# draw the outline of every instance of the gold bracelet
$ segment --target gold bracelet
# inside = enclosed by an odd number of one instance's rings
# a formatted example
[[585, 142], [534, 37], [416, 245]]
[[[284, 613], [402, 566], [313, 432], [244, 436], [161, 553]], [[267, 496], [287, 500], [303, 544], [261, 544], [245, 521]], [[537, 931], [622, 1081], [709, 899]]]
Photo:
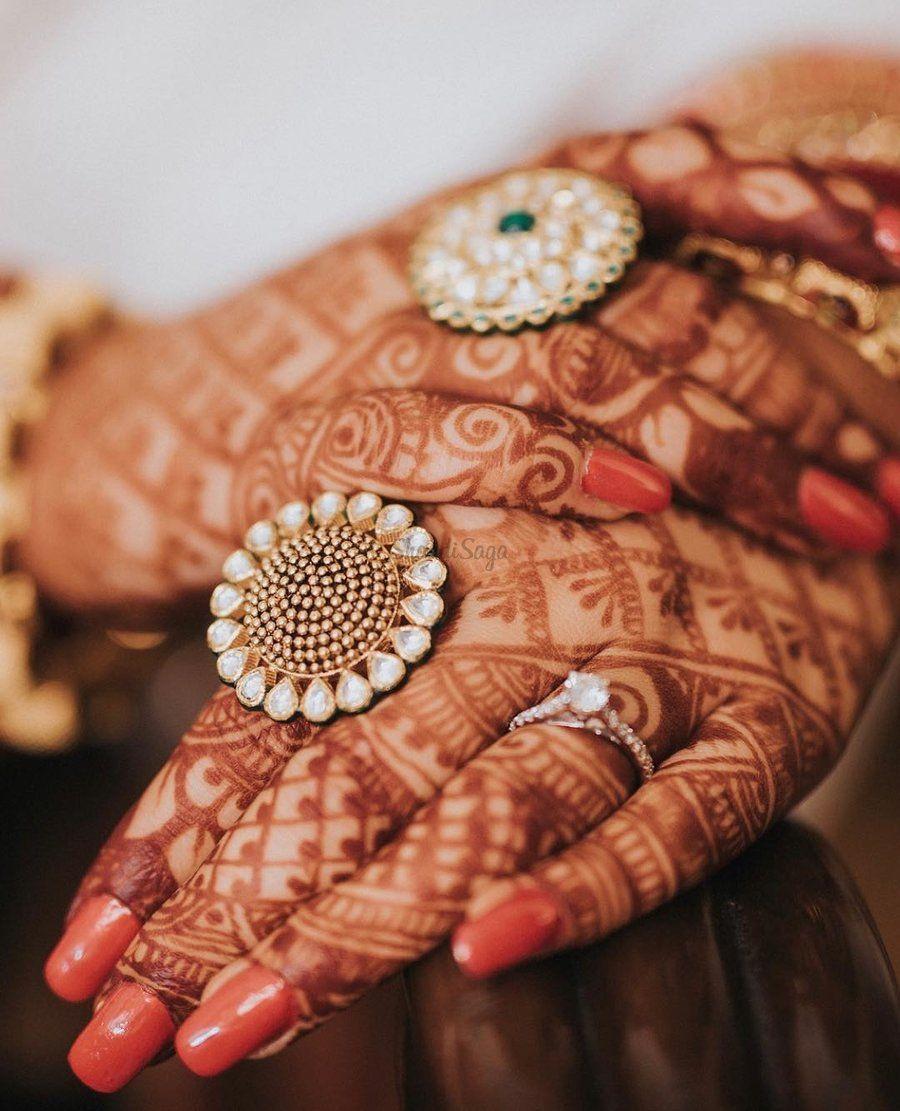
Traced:
[[37, 591], [31, 576], [10, 567], [11, 549], [27, 528], [27, 509], [19, 447], [24, 431], [42, 417], [47, 404], [47, 384], [61, 344], [82, 335], [98, 324], [107, 312], [106, 304], [92, 289], [75, 282], [0, 275], [0, 526], [0, 739], [14, 747], [36, 751], [57, 749], [75, 737], [78, 717], [77, 698], [71, 687], [61, 681], [39, 681], [32, 675], [32, 654], [38, 626]]
[[767, 252], [722, 238], [691, 232], [675, 248], [675, 260], [734, 286], [746, 295], [781, 307], [795, 316], [810, 320], [838, 336], [889, 380], [900, 381], [900, 285], [874, 286], [836, 270], [815, 259], [801, 258], [782, 252]]

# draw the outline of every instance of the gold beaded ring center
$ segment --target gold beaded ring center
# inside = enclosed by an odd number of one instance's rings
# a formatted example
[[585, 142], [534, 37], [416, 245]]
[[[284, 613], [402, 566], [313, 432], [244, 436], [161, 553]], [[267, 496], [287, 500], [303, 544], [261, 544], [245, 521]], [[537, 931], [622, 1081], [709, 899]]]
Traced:
[[367, 708], [375, 694], [391, 690], [403, 680], [408, 667], [425, 657], [431, 646], [430, 629], [444, 614], [440, 591], [446, 577], [446, 566], [433, 554], [434, 538], [415, 523], [411, 510], [400, 504], [383, 505], [380, 496], [364, 491], [350, 497], [327, 491], [311, 504], [292, 502], [282, 507], [274, 520], [258, 521], [247, 530], [244, 547], [230, 554], [223, 567], [224, 581], [215, 588], [210, 604], [215, 619], [208, 631], [208, 645], [218, 656], [217, 669], [224, 682], [235, 685], [237, 696], [246, 708], [262, 708], [273, 720], [284, 721], [298, 714], [313, 722], [325, 722], [337, 711], [356, 712]]

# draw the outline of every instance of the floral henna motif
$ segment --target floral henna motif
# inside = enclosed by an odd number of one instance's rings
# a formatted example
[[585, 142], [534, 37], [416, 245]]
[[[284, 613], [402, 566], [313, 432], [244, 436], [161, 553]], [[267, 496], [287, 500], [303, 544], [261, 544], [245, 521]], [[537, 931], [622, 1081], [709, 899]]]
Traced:
[[[848, 562], [825, 572], [767, 552], [724, 528], [675, 511], [654, 520], [587, 526], [530, 519], [521, 514], [452, 509], [435, 512], [446, 521], [479, 522], [518, 553], [518, 561], [492, 589], [477, 588], [468, 595], [465, 631], [461, 620], [403, 693], [416, 700], [407, 707], [395, 698], [356, 722], [339, 722], [291, 760], [194, 877], [146, 924], [116, 973], [154, 988], [181, 1019], [216, 972], [247, 951], [297, 985], [301, 1028], [307, 1028], [446, 936], [471, 898], [493, 878], [518, 873], [549, 852], [616, 821], [615, 810], [635, 787], [633, 768], [620, 752], [585, 733], [561, 740], [556, 729], [527, 729], [476, 755], [502, 728], [510, 712], [538, 700], [570, 664], [591, 663], [609, 679], [620, 713], [643, 735], [663, 769], [648, 787], [677, 780], [684, 815], [665, 834], [652, 822], [618, 845], [639, 887], [626, 918], [654, 904], [734, 854], [821, 777], [836, 758], [891, 632], [883, 585], [873, 564]], [[360, 758], [367, 777], [360, 788], [348, 754]], [[596, 902], [613, 880], [602, 877]], [[639, 804], [646, 787], [621, 812]]]
[[[122, 325], [78, 354], [61, 379], [56, 402], [33, 447], [35, 514], [25, 555], [47, 589], [70, 604], [125, 611], [132, 622], [186, 594], [208, 589], [240, 523], [233, 518], [233, 479], [255, 437], [279, 415], [370, 387], [419, 387], [530, 407], [553, 401], [568, 417], [567, 392], [552, 385], [576, 372], [563, 361], [568, 353], [609, 402], [587, 419], [617, 419], [616, 436], [646, 456], [663, 428], [691, 428], [692, 450], [703, 463], [720, 450], [717, 430], [725, 416], [704, 390], [685, 399], [671, 386], [639, 405], [637, 396], [657, 369], [698, 376], [756, 419], [783, 429], [784, 396], [807, 396], [796, 358], [765, 341], [728, 343], [734, 330], [726, 312], [719, 327], [708, 324], [709, 302], [677, 273], [640, 305], [642, 313], [665, 322], [681, 316], [684, 347], [642, 337], [625, 307], [617, 314], [615, 297], [582, 324], [561, 325], [542, 335], [459, 337], [422, 318], [405, 283], [407, 247], [431, 207], [425, 203], [367, 234], [353, 237], [203, 313], [168, 325]], [[826, 175], [803, 171], [802, 183], [813, 206], [759, 201], [785, 191], [783, 177], [801, 172], [720, 144], [705, 131], [680, 128], [628, 137], [603, 137], [571, 143], [552, 156], [624, 173], [649, 206], [671, 216], [676, 186], [657, 181], [659, 152], [684, 143], [678, 164], [700, 148], [703, 164], [683, 189], [686, 211], [702, 210], [711, 192], [726, 197], [740, 174], [775, 175], [770, 186], [739, 196], [732, 205], [737, 223], [719, 230], [763, 241], [772, 230], [816, 248], [819, 227], [833, 244], [845, 233], [863, 272], [875, 264], [865, 248], [871, 214], [836, 197]], [[594, 362], [578, 360], [577, 347], [592, 352], [584, 332], [599, 325], [620, 340]], [[603, 382], [633, 358], [641, 369], [619, 381], [642, 381], [619, 404]], [[829, 415], [812, 435], [809, 420], [796, 426], [798, 446], [817, 451], [828, 439]], [[671, 472], [704, 501], [706, 493], [696, 467], [677, 456]], [[625, 305], [635, 290], [660, 271], [646, 265], [620, 296]], [[850, 452], [872, 456], [872, 445], [851, 423]], [[714, 481], [710, 500], [730, 512], [720, 484]], [[78, 549], [57, 542], [61, 534], [79, 534]], [[578, 341], [558, 347], [553, 337], [572, 331]], [[763, 449], [756, 459], [782, 473]], [[92, 489], [89, 516], [80, 491]], [[780, 512], [786, 517], [795, 510], [791, 498]], [[794, 412], [817, 411], [796, 400]], [[520, 381], [517, 372], [524, 362], [531, 368]], [[738, 327], [752, 327], [746, 313]], [[753, 513], [740, 518], [755, 526]]]

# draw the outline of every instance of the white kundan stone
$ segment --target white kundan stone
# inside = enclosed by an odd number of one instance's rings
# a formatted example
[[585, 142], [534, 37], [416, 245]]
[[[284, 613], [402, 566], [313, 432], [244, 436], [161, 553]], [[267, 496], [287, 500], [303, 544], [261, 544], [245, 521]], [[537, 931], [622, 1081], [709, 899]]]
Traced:
[[264, 706], [266, 713], [276, 721], [287, 721], [298, 711], [300, 699], [291, 679], [285, 677], [272, 687], [266, 696]]
[[578, 253], [573, 256], [569, 264], [571, 273], [576, 280], [580, 282], [588, 281], [596, 275], [599, 269], [599, 260], [593, 255], [586, 253]]
[[453, 294], [459, 301], [470, 302], [474, 301], [478, 289], [477, 278], [472, 274], [466, 274], [461, 277], [454, 283], [453, 290]]
[[564, 684], [568, 694], [569, 704], [572, 709], [578, 712], [588, 714], [597, 713], [608, 704], [610, 695], [608, 687], [604, 680], [598, 676], [572, 671], [569, 675]]
[[511, 294], [511, 299], [513, 303], [524, 305], [529, 305], [540, 298], [540, 293], [536, 285], [529, 278], [521, 277], [514, 284]]
[[568, 278], [565, 268], [558, 262], [552, 261], [542, 265], [538, 273], [539, 280], [544, 289], [554, 293], [560, 292], [566, 285]]
[[397, 536], [405, 529], [412, 525], [414, 518], [412, 511], [406, 506], [395, 503], [384, 506], [377, 515], [375, 523], [375, 535], [380, 539]]
[[277, 522], [281, 533], [287, 537], [293, 537], [302, 532], [309, 524], [310, 507], [306, 502], [297, 500], [287, 503], [281, 507], [277, 515]]
[[318, 496], [312, 503], [312, 515], [318, 524], [325, 525], [335, 522], [344, 512], [348, 500], [343, 494], [329, 490]]
[[607, 229], [594, 227], [585, 229], [582, 236], [582, 245], [587, 251], [596, 252], [609, 244], [612, 238], [612, 232]]
[[411, 586], [425, 590], [436, 589], [442, 586], [446, 579], [447, 569], [441, 560], [434, 556], [428, 556], [419, 560], [408, 569], [405, 574], [405, 579]]
[[245, 667], [249, 651], [246, 647], [228, 649], [220, 654], [217, 660], [217, 668], [220, 678], [227, 683], [235, 683], [241, 675]]
[[238, 584], [247, 580], [256, 572], [258, 565], [254, 556], [244, 549], [238, 549], [230, 554], [226, 559], [222, 568], [224, 577], [231, 582]]
[[373, 693], [373, 688], [367, 679], [354, 671], [345, 669], [340, 673], [336, 688], [336, 702], [339, 709], [349, 712], [354, 712], [364, 709], [371, 701]]
[[382, 692], [391, 690], [399, 684], [405, 675], [405, 665], [403, 660], [393, 653], [375, 652], [369, 657], [367, 667], [369, 680], [374, 690]]
[[242, 590], [230, 583], [220, 583], [213, 592], [210, 605], [212, 613], [218, 617], [227, 617], [232, 615], [239, 607], [243, 601], [244, 596]]
[[564, 210], [569, 208], [575, 204], [576, 196], [572, 189], [564, 188], [556, 191], [549, 200], [553, 207]]
[[209, 626], [207, 633], [207, 644], [214, 652], [218, 653], [230, 648], [243, 627], [237, 622], [230, 619], [218, 619]]
[[485, 303], [492, 304], [499, 302], [506, 296], [509, 288], [509, 284], [507, 280], [503, 275], [497, 274], [492, 274], [485, 277], [482, 283], [481, 294], [482, 299]]
[[257, 707], [262, 703], [266, 693], [266, 687], [265, 672], [263, 668], [257, 667], [243, 675], [236, 685], [237, 696], [243, 705], [250, 707]]
[[433, 537], [423, 527], [415, 526], [406, 530], [394, 543], [391, 548], [391, 553], [402, 560], [418, 560], [430, 552], [434, 544]]
[[271, 550], [278, 541], [278, 532], [275, 523], [270, 520], [260, 520], [251, 525], [245, 535], [244, 542], [246, 547], [256, 555], [264, 554]]
[[431, 645], [431, 636], [429, 631], [425, 628], [413, 625], [407, 625], [392, 630], [391, 636], [394, 647], [398, 655], [407, 662], [417, 662], [427, 653]]
[[440, 595], [433, 591], [422, 591], [406, 598], [401, 601], [401, 609], [408, 619], [417, 625], [431, 627], [439, 620], [443, 613], [444, 606]]
[[311, 722], [318, 723], [326, 721], [335, 713], [336, 703], [333, 691], [327, 682], [320, 678], [315, 678], [310, 683], [303, 695], [300, 706], [302, 714]]
[[368, 521], [377, 514], [381, 507], [382, 501], [378, 495], [370, 492], [359, 492], [351, 497], [347, 504], [347, 517], [350, 524], [355, 524]]

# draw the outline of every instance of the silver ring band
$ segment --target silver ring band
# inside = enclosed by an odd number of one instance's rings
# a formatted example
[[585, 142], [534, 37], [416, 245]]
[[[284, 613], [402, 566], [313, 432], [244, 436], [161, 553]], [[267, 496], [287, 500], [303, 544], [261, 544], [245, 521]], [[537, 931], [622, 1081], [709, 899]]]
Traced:
[[560, 690], [543, 701], [519, 713], [510, 721], [509, 731], [536, 723], [584, 729], [603, 737], [625, 750], [637, 768], [643, 782], [649, 780], [655, 771], [655, 766], [647, 745], [628, 724], [622, 721], [615, 710], [609, 707], [610, 688], [601, 677], [585, 672], [571, 671]]

